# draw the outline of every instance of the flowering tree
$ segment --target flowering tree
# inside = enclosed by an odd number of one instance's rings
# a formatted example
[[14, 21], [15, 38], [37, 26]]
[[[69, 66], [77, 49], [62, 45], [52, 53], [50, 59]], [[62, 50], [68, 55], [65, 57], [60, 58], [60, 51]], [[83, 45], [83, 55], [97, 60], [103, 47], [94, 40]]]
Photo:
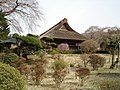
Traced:
[[65, 51], [69, 50], [69, 45], [66, 43], [62, 43], [58, 45], [58, 49], [61, 51]]

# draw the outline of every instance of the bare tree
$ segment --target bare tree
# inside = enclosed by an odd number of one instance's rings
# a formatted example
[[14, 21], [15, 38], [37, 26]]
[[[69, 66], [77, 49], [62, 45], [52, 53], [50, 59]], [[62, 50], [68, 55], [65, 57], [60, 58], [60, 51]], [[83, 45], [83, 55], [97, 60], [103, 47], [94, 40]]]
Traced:
[[96, 26], [92, 26], [88, 28], [83, 35], [89, 39], [92, 39], [97, 41], [100, 42], [101, 40], [102, 39], [108, 36], [108, 33], [104, 31], [109, 28], [107, 27], [104, 28]]
[[89, 54], [84, 54], [86, 53], [83, 54], [80, 56], [82, 61], [83, 61], [83, 64], [86, 69], [89, 59], [88, 61]]
[[98, 42], [95, 42], [97, 41], [90, 39], [92, 40], [87, 40], [82, 43], [81, 43], [80, 47], [82, 51], [82, 52], [87, 53], [92, 53], [96, 52], [99, 48], [99, 46]]
[[90, 70], [87, 68], [83, 67], [80, 65], [79, 65], [76, 67], [75, 74], [78, 78], [79, 76], [79, 85], [81, 86], [85, 85], [84, 84], [85, 79], [88, 79], [86, 77], [90, 75]]
[[95, 54], [89, 56], [89, 61], [88, 61], [91, 65], [93, 68], [93, 70], [98, 70], [99, 67], [103, 67], [106, 61], [106, 59], [105, 58], [98, 55], [93, 55]]
[[40, 7], [39, 6], [39, 2], [36, 1], [38, 0], [0, 0], [0, 8], [2, 11], [3, 12], [4, 12], [8, 20], [9, 25], [10, 25], [12, 30], [17, 31], [20, 33], [21, 32], [23, 32], [23, 26], [24, 26], [26, 30], [27, 27], [27, 29], [32, 31], [36, 29], [35, 28], [39, 26], [37, 23], [40, 21], [38, 20], [43, 20], [43, 12], [42, 12]]

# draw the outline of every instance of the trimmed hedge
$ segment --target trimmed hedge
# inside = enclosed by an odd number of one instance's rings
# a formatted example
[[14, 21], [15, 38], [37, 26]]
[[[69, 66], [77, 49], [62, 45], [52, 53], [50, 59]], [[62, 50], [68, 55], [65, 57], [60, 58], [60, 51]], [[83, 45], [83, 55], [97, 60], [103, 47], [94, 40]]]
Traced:
[[15, 67], [15, 61], [19, 60], [18, 59], [18, 58], [17, 54], [13, 53], [8, 53], [4, 55], [3, 58], [3, 63], [5, 63]]
[[96, 53], [101, 54], [110, 54], [109, 51], [102, 50], [98, 50], [97, 52], [96, 50]]
[[26, 90], [25, 86], [25, 82], [23, 78], [20, 74], [18, 70], [17, 70], [13, 67], [9, 66], [11, 65], [4, 64], [0, 62], [0, 90]]

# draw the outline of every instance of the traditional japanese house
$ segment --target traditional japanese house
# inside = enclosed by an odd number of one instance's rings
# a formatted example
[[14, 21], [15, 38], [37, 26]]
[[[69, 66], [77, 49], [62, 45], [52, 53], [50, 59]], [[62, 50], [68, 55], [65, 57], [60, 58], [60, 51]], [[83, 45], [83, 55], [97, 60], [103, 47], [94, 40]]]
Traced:
[[63, 43], [67, 43], [69, 46], [71, 50], [79, 50], [79, 47], [80, 43], [81, 43], [87, 39], [85, 37], [74, 30], [72, 29], [68, 23], [67, 19], [65, 18], [58, 23], [45, 32], [40, 35], [40, 39], [44, 41], [45, 43], [50, 45], [51, 43], [51, 46], [56, 47], [60, 44]]

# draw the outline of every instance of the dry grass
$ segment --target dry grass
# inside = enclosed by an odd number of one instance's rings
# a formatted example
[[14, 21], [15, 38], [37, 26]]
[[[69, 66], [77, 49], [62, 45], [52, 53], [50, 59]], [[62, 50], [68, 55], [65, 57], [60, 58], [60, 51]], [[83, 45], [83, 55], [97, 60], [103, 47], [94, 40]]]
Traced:
[[[110, 65], [111, 61], [110, 59], [111, 59], [110, 55], [102, 55], [101, 53], [101, 56], [104, 56], [106, 59], [106, 63], [104, 67], [99, 69], [98, 71], [91, 71], [91, 73], [89, 77], [90, 78], [87, 78], [85, 82], [84, 87], [77, 86], [79, 85], [79, 79], [77, 79], [75, 78], [75, 74], [73, 70], [71, 68], [67, 68], [69, 69], [69, 72], [65, 78], [65, 79], [61, 86], [61, 90], [89, 90], [84, 88], [88, 88], [92, 86], [88, 85], [96, 79], [94, 78], [98, 78], [98, 73], [102, 75], [105, 75], [100, 73], [119, 73], [119, 70], [112, 70], [108, 69]], [[32, 85], [30, 82], [32, 81], [27, 82], [29, 83], [27, 86], [28, 90], [56, 90], [55, 85], [55, 84], [51, 75], [52, 75], [51, 64], [52, 63], [55, 61], [49, 57], [48, 60], [49, 62], [46, 69], [46, 76], [43, 80], [41, 84], [42, 85], [38, 85], [40, 86]], [[82, 55], [78, 54], [63, 54], [62, 56], [65, 61], [69, 64], [73, 64], [80, 63], [82, 66], [83, 64], [83, 62], [80, 57]], [[88, 64], [88, 68], [90, 68], [91, 69], [89, 65]], [[113, 76], [114, 78], [114, 75]]]

